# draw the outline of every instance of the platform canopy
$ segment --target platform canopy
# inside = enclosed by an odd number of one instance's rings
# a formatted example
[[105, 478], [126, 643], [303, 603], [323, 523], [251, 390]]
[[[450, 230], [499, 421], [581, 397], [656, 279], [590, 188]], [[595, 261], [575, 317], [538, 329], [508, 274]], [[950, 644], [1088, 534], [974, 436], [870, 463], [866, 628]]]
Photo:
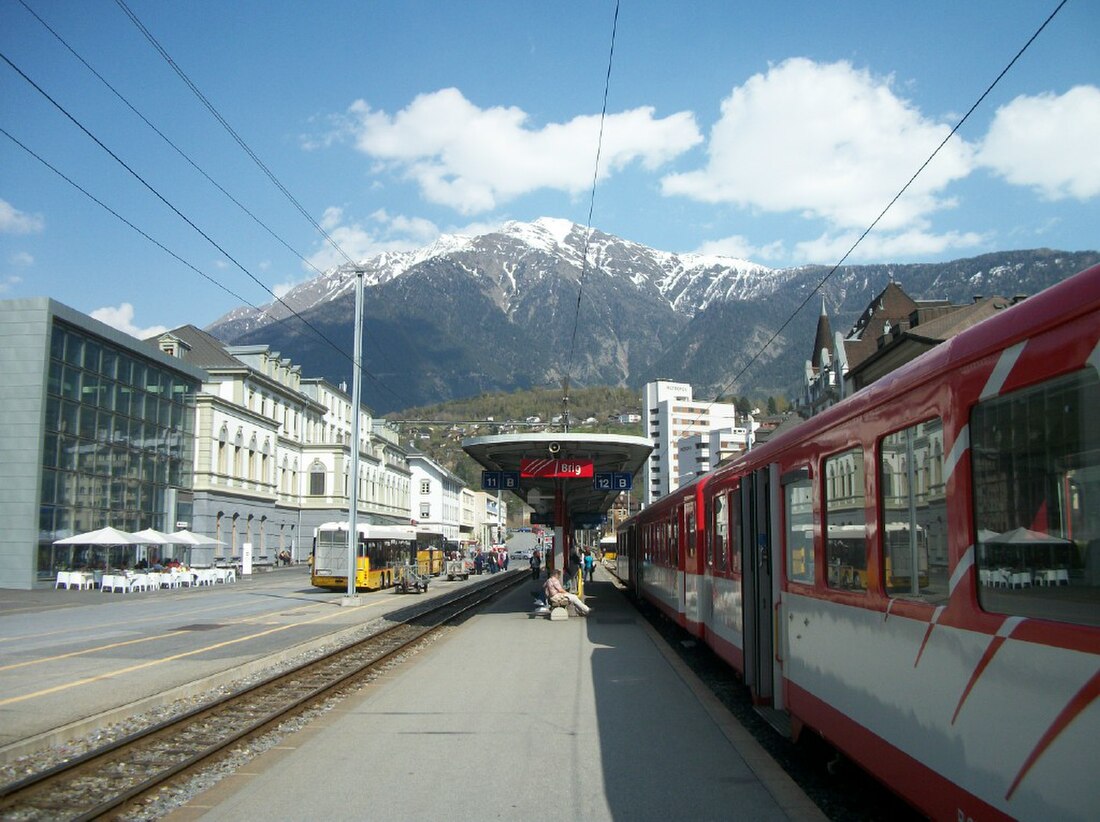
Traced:
[[462, 441], [463, 449], [488, 472], [507, 472], [519, 475], [519, 488], [507, 488], [525, 500], [537, 514], [540, 521], [563, 527], [577, 527], [608, 511], [622, 490], [614, 484], [607, 488], [597, 487], [597, 477], [605, 484], [609, 474], [616, 480], [635, 475], [641, 469], [652, 450], [652, 443], [644, 437], [608, 434], [576, 433], [539, 433], [475, 437]]

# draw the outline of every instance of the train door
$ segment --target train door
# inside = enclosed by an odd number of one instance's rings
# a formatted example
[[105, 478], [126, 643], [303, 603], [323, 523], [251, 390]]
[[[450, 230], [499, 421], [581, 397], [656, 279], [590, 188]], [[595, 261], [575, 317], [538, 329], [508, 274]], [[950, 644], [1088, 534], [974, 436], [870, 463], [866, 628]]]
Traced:
[[745, 681], [749, 686], [756, 704], [768, 704], [773, 702], [775, 691], [773, 684], [774, 672], [773, 615], [773, 543], [771, 481], [769, 467], [752, 472], [742, 479], [740, 494], [740, 542], [742, 553]]

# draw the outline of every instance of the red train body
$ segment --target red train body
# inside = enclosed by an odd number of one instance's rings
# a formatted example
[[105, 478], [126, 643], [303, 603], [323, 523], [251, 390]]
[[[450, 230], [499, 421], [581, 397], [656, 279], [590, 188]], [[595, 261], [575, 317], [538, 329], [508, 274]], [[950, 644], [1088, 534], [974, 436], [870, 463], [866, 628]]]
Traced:
[[934, 819], [1094, 819], [1100, 800], [1095, 764], [1100, 746], [1100, 416], [1100, 265], [1013, 306], [966, 331], [842, 402], [655, 503], [620, 527], [617, 563], [632, 588], [709, 645], [742, 675], [760, 709], [793, 731], [814, 730]]

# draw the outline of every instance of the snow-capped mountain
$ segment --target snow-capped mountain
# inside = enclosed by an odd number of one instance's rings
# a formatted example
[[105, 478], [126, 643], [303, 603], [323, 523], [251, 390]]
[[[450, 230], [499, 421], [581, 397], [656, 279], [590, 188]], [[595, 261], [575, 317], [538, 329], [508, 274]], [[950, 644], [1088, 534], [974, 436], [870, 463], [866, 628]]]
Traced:
[[[1010, 252], [937, 265], [851, 266], [835, 271], [810, 310], [803, 310], [735, 383], [731, 380], [816, 287], [829, 269], [815, 266], [775, 270], [745, 260], [659, 251], [560, 219], [542, 218], [530, 223], [510, 222], [494, 232], [472, 237], [446, 235], [419, 250], [383, 254], [362, 262], [366, 295], [364, 311], [364, 401], [378, 413], [480, 393], [556, 383], [567, 373], [574, 384], [638, 385], [659, 376], [692, 382], [701, 397], [716, 392], [786, 393], [796, 384], [809, 351], [823, 296], [836, 330], [843, 330], [892, 278], [914, 298], [939, 297], [965, 302], [973, 294], [1033, 293], [1089, 265], [1080, 253]], [[346, 264], [306, 282], [262, 310], [239, 307], [206, 329], [229, 343], [265, 343], [301, 365], [304, 374], [340, 381], [350, 379], [355, 281], [354, 267]]]
[[[771, 269], [751, 262], [732, 258], [662, 252], [563, 220], [544, 217], [529, 223], [514, 221], [506, 223], [499, 231], [478, 236], [444, 235], [429, 245], [411, 252], [391, 252], [360, 262], [366, 288], [383, 285], [435, 261], [448, 261], [488, 287], [503, 311], [508, 315], [521, 301], [525, 279], [553, 276], [578, 279], [583, 269], [585, 277], [597, 270], [608, 276], [626, 280], [641, 292], [655, 292], [675, 311], [690, 317], [716, 299], [727, 299], [738, 293], [743, 300], [767, 296], [778, 284]], [[262, 327], [293, 312], [303, 312], [354, 293], [355, 265], [343, 265], [298, 286], [259, 312], [250, 307], [237, 308], [212, 324], [219, 335], [235, 336]], [[484, 264], [490, 256], [502, 261], [498, 266]], [[587, 234], [587, 266], [583, 266]]]

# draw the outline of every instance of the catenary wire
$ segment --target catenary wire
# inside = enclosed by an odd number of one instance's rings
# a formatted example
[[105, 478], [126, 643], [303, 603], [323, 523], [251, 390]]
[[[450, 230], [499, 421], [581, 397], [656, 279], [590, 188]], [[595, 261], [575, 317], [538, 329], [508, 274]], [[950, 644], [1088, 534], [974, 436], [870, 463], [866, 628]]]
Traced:
[[587, 272], [588, 252], [592, 231], [592, 222], [606, 116], [610, 82], [620, 5], [618, 0], [616, 0], [612, 28], [608, 61], [594, 167], [586, 228], [582, 254], [582, 267], [578, 282], [578, 289], [570, 347], [565, 375], [567, 383], [571, 376], [573, 365], [583, 291], [584, 280]]
[[[81, 55], [24, 0], [18, 0], [22, 6], [109, 90], [180, 156], [249, 217], [302, 262], [306, 266], [322, 277], [325, 273], [295, 249], [202, 168], [181, 148], [139, 110]], [[264, 308], [257, 307], [245, 301], [249, 305], [262, 317], [266, 315], [275, 302]], [[366, 334], [381, 355], [382, 351], [374, 335]], [[281, 323], [284, 318], [277, 318], [270, 314], [273, 322]]]
[[[41, 95], [156, 197], [253, 281], [282, 305], [320, 338], [342, 356], [350, 360], [355, 368], [354, 359], [323, 333], [273, 292], [249, 270], [173, 204], [89, 130], [55, 99], [24, 72], [1, 51], [0, 58], [5, 62]], [[409, 402], [364, 369], [363, 372], [373, 379], [402, 402]]]
[[312, 216], [246, 142], [232, 127], [210, 101], [168, 53], [155, 37], [123, 0], [114, 1], [160, 55], [234, 140], [299, 212], [329, 244], [338, 253], [352, 266], [358, 265]]
[[181, 157], [258, 225], [308, 267], [321, 276], [324, 273], [280, 236], [204, 170], [180, 147], [140, 111], [80, 54], [24, 0], [17, 1], [113, 94]]
[[957, 133], [962, 126], [1069, 0], [1062, 0], [949, 132], [902, 187], [836, 263], [827, 272], [792, 313], [734, 376], [724, 384], [715, 397], [695, 419], [699, 420], [746, 372], [820, 290], [877, 225], [952, 137]]

